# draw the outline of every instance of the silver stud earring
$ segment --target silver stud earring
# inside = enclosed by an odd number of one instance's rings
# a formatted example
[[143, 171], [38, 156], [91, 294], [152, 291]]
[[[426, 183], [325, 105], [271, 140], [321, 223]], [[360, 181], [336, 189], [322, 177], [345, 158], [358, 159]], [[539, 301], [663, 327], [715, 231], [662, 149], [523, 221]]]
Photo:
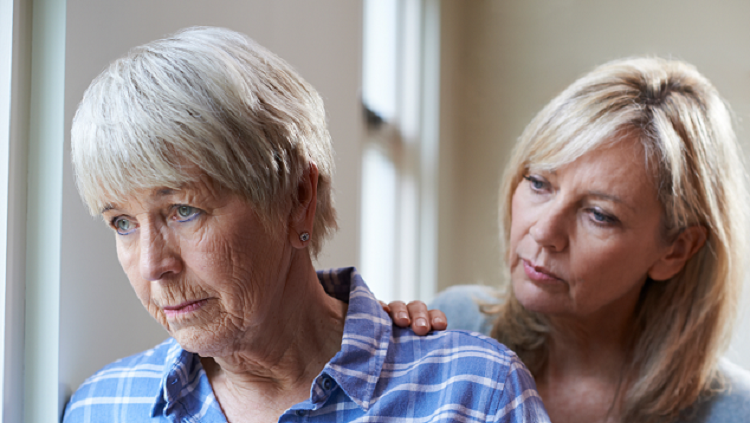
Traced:
[[310, 235], [308, 232], [304, 232], [299, 235], [299, 237], [300, 241], [305, 242], [306, 242], [310, 239]]

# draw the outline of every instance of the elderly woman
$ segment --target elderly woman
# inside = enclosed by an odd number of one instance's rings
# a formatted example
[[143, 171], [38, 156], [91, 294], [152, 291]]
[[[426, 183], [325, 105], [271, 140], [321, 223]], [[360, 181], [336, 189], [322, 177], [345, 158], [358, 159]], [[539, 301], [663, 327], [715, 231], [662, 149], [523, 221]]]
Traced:
[[240, 33], [215, 28], [193, 28], [135, 49], [115, 62], [90, 85], [75, 116], [72, 131], [72, 156], [80, 192], [93, 214], [100, 214], [115, 233], [118, 258], [141, 302], [172, 337], [151, 350], [115, 362], [90, 377], [73, 396], [66, 408], [64, 422], [204, 421], [209, 422], [308, 421], [386, 421], [548, 421], [530, 375], [514, 354], [487, 337], [451, 332], [416, 340], [411, 331], [394, 327], [357, 273], [351, 268], [316, 273], [311, 260], [336, 225], [331, 191], [332, 153], [321, 97], [284, 62]]
[[[727, 106], [709, 81], [685, 63], [654, 58], [637, 58], [606, 63], [572, 84], [534, 118], [520, 138], [505, 173], [501, 191], [500, 223], [510, 284], [503, 295], [479, 286], [454, 287], [439, 296], [433, 306], [445, 311], [451, 327], [487, 333], [515, 350], [533, 373], [552, 422], [745, 422], [750, 416], [750, 375], [720, 357], [728, 342], [748, 252], [746, 177]], [[425, 332], [433, 319], [440, 317], [435, 326], [444, 327], [443, 316], [433, 310], [428, 315], [423, 304], [391, 303], [390, 308], [398, 324], [408, 325], [408, 311], [416, 331]]]

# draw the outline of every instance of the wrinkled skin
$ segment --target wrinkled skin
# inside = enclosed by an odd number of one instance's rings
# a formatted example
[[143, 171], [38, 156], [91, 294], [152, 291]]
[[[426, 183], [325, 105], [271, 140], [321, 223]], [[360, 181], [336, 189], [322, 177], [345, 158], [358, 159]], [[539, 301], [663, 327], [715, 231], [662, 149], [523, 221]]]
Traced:
[[[135, 193], [103, 214], [106, 220], [128, 220], [133, 229], [117, 236], [118, 257], [138, 297], [149, 312], [187, 350], [209, 356], [225, 355], [238, 345], [232, 345], [258, 327], [273, 310], [268, 307], [280, 303], [292, 249], [287, 246], [284, 237], [267, 233], [251, 205], [236, 195], [223, 192], [208, 183], [190, 185], [178, 191], [156, 190]], [[189, 312], [167, 314], [163, 307], [200, 301], [197, 309]], [[180, 216], [177, 205], [189, 205], [195, 210], [187, 216]]]
[[185, 350], [198, 354], [217, 398], [229, 421], [275, 421], [284, 410], [308, 397], [312, 380], [340, 348], [347, 305], [328, 296], [318, 281], [307, 247], [309, 242], [299, 239], [302, 232], [312, 232], [317, 196], [317, 168], [312, 164], [299, 186], [297, 203], [290, 200], [287, 220], [264, 224], [252, 205], [241, 197], [218, 187], [206, 177], [175, 190], [161, 188], [134, 192], [124, 198], [112, 199], [102, 216], [115, 231], [118, 257], [138, 297], [152, 316], [161, 323]]

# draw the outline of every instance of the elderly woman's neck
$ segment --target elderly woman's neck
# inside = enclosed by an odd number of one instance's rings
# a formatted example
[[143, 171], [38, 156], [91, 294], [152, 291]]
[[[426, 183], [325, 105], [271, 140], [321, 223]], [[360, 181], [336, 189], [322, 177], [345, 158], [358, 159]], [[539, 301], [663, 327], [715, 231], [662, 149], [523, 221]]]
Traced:
[[201, 359], [215, 390], [219, 386], [238, 391], [245, 390], [260, 391], [267, 397], [277, 394], [282, 398], [297, 390], [309, 395], [311, 383], [327, 363], [340, 349], [347, 308], [346, 304], [327, 295], [318, 280], [310, 258], [306, 255], [295, 265], [291, 266], [278, 308], [271, 313], [263, 324], [249, 330], [246, 339], [226, 356]]

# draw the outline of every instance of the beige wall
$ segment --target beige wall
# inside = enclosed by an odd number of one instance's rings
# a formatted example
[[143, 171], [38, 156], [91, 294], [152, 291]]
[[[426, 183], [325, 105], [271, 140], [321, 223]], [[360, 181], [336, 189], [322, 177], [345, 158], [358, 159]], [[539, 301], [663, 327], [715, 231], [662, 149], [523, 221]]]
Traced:
[[[278, 0], [234, 1], [186, 0], [67, 0], [67, 19], [65, 105], [66, 139], [69, 144], [70, 123], [78, 103], [91, 80], [111, 61], [124, 54], [130, 48], [191, 25], [223, 26], [246, 33], [285, 59], [320, 92], [325, 102], [336, 155], [337, 170], [335, 184], [340, 231], [320, 256], [320, 267], [336, 267], [356, 265], [358, 260], [360, 158], [362, 123], [359, 101], [361, 66], [362, 2], [347, 0]], [[76, 192], [66, 145], [64, 176], [60, 327], [60, 389], [71, 391], [96, 370], [115, 359], [147, 349], [166, 338], [167, 334], [145, 311], [135, 296], [116, 258], [114, 236], [100, 220], [89, 217]]]
[[[477, 283], [496, 284], [500, 278], [497, 220], [497, 182], [511, 147], [533, 115], [566, 86], [598, 64], [624, 56], [652, 54], [683, 59], [693, 64], [714, 83], [733, 107], [740, 121], [739, 135], [746, 152], [750, 151], [748, 132], [741, 125], [750, 119], [750, 24], [750, 1], [669, 1], [635, 0], [626, 2], [570, 0], [481, 1], [443, 0], [442, 21], [441, 163], [442, 169], [439, 264], [440, 288], [457, 283]], [[750, 332], [750, 316], [746, 316], [734, 345], [734, 356], [750, 368], [750, 336], [740, 332]]]
[[[439, 288], [458, 283], [497, 283], [500, 275], [496, 224], [497, 180], [510, 146], [536, 111], [578, 76], [605, 60], [629, 55], [650, 53], [677, 56], [693, 63], [719, 87], [742, 119], [750, 115], [750, 56], [743, 50], [750, 35], [750, 25], [746, 25], [750, 3], [725, 1], [720, 3], [634, 0], [623, 7], [624, 2], [560, 1], [443, 0], [442, 20], [439, 268]], [[341, 230], [324, 251], [321, 266], [356, 265], [358, 255], [359, 183], [361, 124], [358, 97], [361, 70], [361, 2], [346, 0], [269, 0], [246, 2], [195, 0], [133, 0], [129, 1], [67, 0], [66, 134], [76, 106], [90, 80], [111, 61], [129, 48], [191, 24], [220, 25], [243, 31], [286, 59], [324, 95], [337, 156], [336, 188]], [[167, 334], [142, 310], [116, 260], [113, 237], [101, 222], [88, 217], [75, 192], [67, 157], [65, 161], [60, 326], [60, 381], [64, 389], [73, 389], [88, 375], [115, 358], [140, 351], [163, 339]], [[736, 342], [739, 351], [750, 351], [750, 339]], [[739, 132], [747, 147], [746, 131]]]

